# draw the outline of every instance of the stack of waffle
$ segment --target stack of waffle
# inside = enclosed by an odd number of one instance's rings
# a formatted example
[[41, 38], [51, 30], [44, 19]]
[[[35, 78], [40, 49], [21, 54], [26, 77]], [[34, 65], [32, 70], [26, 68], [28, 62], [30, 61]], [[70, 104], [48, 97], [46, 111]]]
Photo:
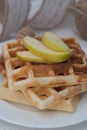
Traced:
[[[68, 38], [64, 39], [63, 37], [63, 40], [69, 47], [70, 48], [74, 49], [74, 53], [72, 57], [68, 60], [66, 62], [53, 64], [44, 64], [38, 63], [26, 62], [21, 60], [17, 57], [16, 52], [20, 51], [24, 51], [25, 49], [23, 45], [23, 41], [22, 40], [18, 40], [11, 43], [8, 43], [3, 46], [3, 56], [4, 66], [0, 67], [2, 71], [1, 71], [6, 77], [6, 81], [0, 85], [0, 98], [10, 101], [25, 104], [32, 106], [34, 106], [40, 109], [41, 109], [62, 110], [72, 112], [76, 106], [81, 93], [87, 91], [87, 84], [86, 86], [87, 80], [87, 66], [85, 53], [83, 51], [80, 46], [74, 38]], [[42, 39], [40, 38], [36, 38], [40, 40]]]

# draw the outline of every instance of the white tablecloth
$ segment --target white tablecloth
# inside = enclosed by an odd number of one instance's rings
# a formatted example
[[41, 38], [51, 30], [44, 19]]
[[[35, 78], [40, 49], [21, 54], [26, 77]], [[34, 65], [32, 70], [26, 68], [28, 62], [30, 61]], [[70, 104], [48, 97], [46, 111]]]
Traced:
[[[84, 41], [85, 44], [87, 41], [83, 40], [76, 31], [75, 27], [73, 23], [73, 19], [72, 21], [71, 16], [67, 17], [69, 18], [66, 18], [65, 22], [59, 27], [57, 27], [54, 29], [52, 29], [52, 31], [57, 33], [58, 34], [60, 35], [58, 36], [65, 37], [69, 37], [67, 36], [73, 37], [73, 36], [77, 38], [79, 42], [79, 39], [81, 43], [81, 40]], [[1, 120], [0, 121], [0, 130], [36, 130], [32, 128], [27, 128], [19, 126], [14, 125]], [[54, 130], [57, 130], [87, 130], [87, 121], [84, 122], [76, 125], [75, 125], [63, 128], [59, 128], [59, 129], [58, 128]], [[41, 30], [40, 32], [37, 32], [41, 34]]]

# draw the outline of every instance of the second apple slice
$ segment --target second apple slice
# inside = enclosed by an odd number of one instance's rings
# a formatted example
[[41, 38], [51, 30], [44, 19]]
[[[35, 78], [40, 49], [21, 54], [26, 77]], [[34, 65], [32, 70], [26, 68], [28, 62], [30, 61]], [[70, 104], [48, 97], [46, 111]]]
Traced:
[[51, 32], [44, 32], [42, 37], [42, 41], [44, 44], [45, 45], [49, 48], [56, 51], [61, 51], [61, 52], [65, 51], [69, 51], [69, 48], [60, 37], [55, 34]]
[[20, 51], [16, 53], [19, 58], [20, 59], [24, 61], [34, 62], [41, 63], [47, 63], [52, 64], [54, 62], [49, 62], [45, 60], [44, 59], [37, 56], [36, 56], [30, 52], [28, 51]]
[[70, 57], [72, 56], [73, 52], [72, 48], [71, 50], [70, 48], [69, 51], [63, 52], [57, 52], [50, 49], [43, 45], [42, 42], [39, 41], [35, 39], [28, 36], [24, 38], [24, 44], [25, 48], [26, 48], [30, 51], [35, 55], [45, 59], [45, 60], [55, 62], [61, 62], [65, 61]]

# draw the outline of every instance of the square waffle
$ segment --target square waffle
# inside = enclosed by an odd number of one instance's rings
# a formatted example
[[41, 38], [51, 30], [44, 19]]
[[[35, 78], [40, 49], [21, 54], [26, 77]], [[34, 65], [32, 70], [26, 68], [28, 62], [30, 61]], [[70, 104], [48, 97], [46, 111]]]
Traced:
[[[8, 85], [10, 89], [15, 90], [21, 90], [26, 96], [29, 100], [31, 98], [34, 105], [41, 109], [43, 109], [48, 108], [57, 103], [59, 103], [66, 99], [67, 98], [76, 95], [85, 91], [87, 91], [87, 87], [85, 83], [87, 82], [87, 73], [86, 69], [87, 69], [85, 53], [82, 50], [78, 44], [75, 39], [71, 38], [67, 39], [63, 39], [69, 47], [74, 49], [75, 52], [73, 56], [67, 61], [63, 63], [49, 65], [47, 64], [41, 64], [26, 62], [19, 60], [16, 55], [16, 52], [25, 50], [25, 48], [23, 46], [23, 42], [21, 41], [17, 41], [13, 43], [9, 43], [3, 46], [3, 54], [5, 62], [6, 69], [8, 81]], [[39, 92], [46, 96], [43, 96], [45, 97], [39, 95]], [[59, 87], [61, 86], [66, 86], [64, 87]], [[76, 85], [77, 86], [72, 86], [72, 85]], [[55, 87], [56, 87], [56, 89], [52, 88]], [[77, 85], [80, 84], [81, 82], [81, 85]], [[60, 91], [57, 90], [60, 89]], [[79, 65], [79, 70], [78, 68]], [[38, 89], [38, 93], [37, 91]]]
[[17, 56], [16, 57], [16, 52], [25, 50], [25, 49], [22, 44], [24, 43], [21, 41], [16, 41], [13, 43], [9, 43], [4, 45], [3, 50], [3, 54], [5, 62], [5, 65], [7, 73], [8, 81], [10, 89], [15, 90], [25, 89], [29, 87], [50, 87], [57, 87], [63, 85], [73, 85], [82, 83], [87, 82], [87, 67], [85, 54], [78, 44], [75, 39], [70, 38], [68, 39], [64, 39], [64, 40], [69, 47], [74, 49], [74, 55], [67, 61], [63, 63], [49, 65], [45, 64], [36, 64], [28, 62], [26, 62], [19, 60]]
[[[31, 106], [34, 106], [34, 103], [33, 105], [31, 98], [30, 100], [26, 100], [26, 98], [23, 94], [23, 93], [19, 91], [15, 91], [9, 90], [7, 83], [5, 82], [6, 83], [1, 83], [0, 86], [0, 99], [3, 99], [7, 101], [18, 103]], [[76, 95], [76, 96], [69, 98], [65, 99], [64, 101], [49, 108], [51, 110], [58, 110], [62, 111], [73, 112], [75, 108], [77, 105], [78, 101], [80, 97], [80, 95]]]
[[32, 98], [31, 99], [33, 103], [34, 105], [34, 106], [38, 107], [40, 109], [44, 109], [49, 108], [57, 104], [58, 102], [58, 104], [62, 102], [67, 98], [71, 97], [84, 92], [87, 91], [87, 85], [85, 84], [79, 84], [81, 85], [69, 86], [65, 86], [67, 87], [62, 86], [57, 88], [58, 87], [54, 88], [38, 88], [40, 87], [33, 88], [29, 88], [25, 91], [23, 92], [24, 94], [27, 98], [28, 99]]

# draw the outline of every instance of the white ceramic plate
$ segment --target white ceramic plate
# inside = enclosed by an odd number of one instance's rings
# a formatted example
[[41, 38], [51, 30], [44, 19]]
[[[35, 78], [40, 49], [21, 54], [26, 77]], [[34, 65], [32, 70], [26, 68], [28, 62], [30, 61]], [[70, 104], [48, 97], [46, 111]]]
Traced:
[[[24, 106], [18, 104], [6, 102], [7, 101], [0, 100], [0, 119], [7, 121], [11, 123], [16, 124], [22, 126], [30, 127], [35, 128], [56, 128], [68, 126], [76, 124], [87, 120], [87, 93], [85, 94], [80, 99], [80, 100], [76, 109], [74, 113], [70, 113], [55, 111], [41, 111], [36, 109], [32, 107]], [[85, 44], [81, 45], [84, 47], [83, 50], [84, 48], [86, 53], [87, 49], [87, 45]], [[0, 54], [1, 52], [2, 44], [0, 44]], [[8, 42], [4, 42], [3, 44], [4, 44]]]

